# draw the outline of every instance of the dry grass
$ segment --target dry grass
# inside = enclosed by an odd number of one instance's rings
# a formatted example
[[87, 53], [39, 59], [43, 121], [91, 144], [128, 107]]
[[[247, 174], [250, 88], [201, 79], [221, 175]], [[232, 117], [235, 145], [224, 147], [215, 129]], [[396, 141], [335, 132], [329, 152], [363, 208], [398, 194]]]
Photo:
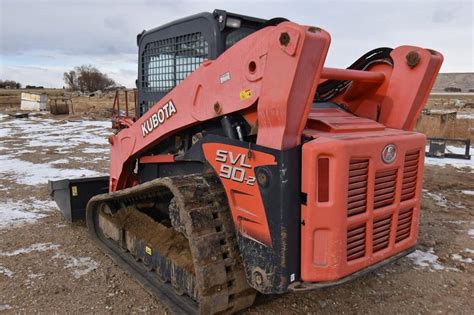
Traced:
[[418, 121], [414, 130], [425, 134], [429, 137], [456, 138], [466, 139], [469, 138], [474, 144], [474, 119], [458, 119], [448, 120], [445, 122], [441, 122], [440, 116], [436, 115], [426, 116], [422, 115]]
[[[459, 138], [470, 138], [474, 143], [474, 119], [462, 119], [448, 120], [442, 123], [440, 116], [434, 115], [428, 116], [421, 116], [415, 127], [416, 131], [424, 133], [430, 137]], [[110, 117], [114, 99], [114, 92], [92, 97], [84, 96], [73, 97], [72, 101], [75, 113], [80, 114], [92, 114], [95, 116]], [[27, 89], [16, 90], [0, 89], [0, 110], [18, 110], [20, 106], [20, 96], [21, 92], [46, 93], [50, 97], [57, 97], [65, 94], [65, 90], [59, 89], [25, 90]], [[462, 101], [468, 103], [474, 104], [474, 96], [460, 96], [443, 95], [439, 96], [431, 96], [426, 106], [427, 108], [444, 109], [456, 109], [456, 102]], [[133, 93], [129, 93], [129, 103], [131, 108], [134, 103], [133, 98]], [[125, 100], [123, 94], [120, 101], [122, 111], [124, 109]]]
[[[76, 96], [72, 97], [72, 102], [75, 113], [92, 113], [100, 115], [100, 116], [109, 117], [112, 110], [114, 99], [114, 92], [109, 92], [99, 96], [95, 96], [91, 97], [87, 96]], [[0, 89], [0, 110], [11, 111], [19, 110], [21, 101], [21, 92], [42, 93], [46, 93], [49, 98], [53, 98], [71, 94], [61, 89], [22, 89], [18, 90], [4, 89]], [[132, 112], [134, 102], [133, 97], [133, 93], [129, 93], [129, 98], [130, 112]], [[121, 93], [120, 106], [121, 111], [125, 109], [125, 97]], [[48, 106], [46, 110], [50, 110]]]
[[474, 108], [474, 96], [459, 96], [454, 93], [450, 95], [434, 95], [430, 96], [426, 105], [425, 108], [442, 109], [458, 109], [458, 105], [464, 103], [468, 107]]

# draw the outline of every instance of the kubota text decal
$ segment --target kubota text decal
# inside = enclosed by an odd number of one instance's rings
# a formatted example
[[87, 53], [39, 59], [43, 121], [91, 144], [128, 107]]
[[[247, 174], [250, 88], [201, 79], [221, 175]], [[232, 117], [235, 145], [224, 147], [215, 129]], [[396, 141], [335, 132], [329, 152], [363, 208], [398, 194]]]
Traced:
[[177, 112], [176, 108], [171, 100], [161, 107], [154, 113], [144, 122], [142, 123], [141, 127], [143, 138], [157, 128]]

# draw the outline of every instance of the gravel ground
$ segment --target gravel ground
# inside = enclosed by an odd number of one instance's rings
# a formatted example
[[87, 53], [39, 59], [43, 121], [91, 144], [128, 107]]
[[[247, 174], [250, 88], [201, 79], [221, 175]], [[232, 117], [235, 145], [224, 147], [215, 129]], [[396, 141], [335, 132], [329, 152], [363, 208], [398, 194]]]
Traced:
[[[166, 313], [166, 309], [99, 251], [89, 239], [84, 223], [68, 224], [53, 202], [48, 199], [47, 179], [101, 175], [107, 173], [107, 136], [111, 134], [109, 121], [75, 120], [58, 119], [43, 115], [20, 120], [0, 114], [0, 313], [73, 313], [86, 312], [109, 313]], [[438, 165], [426, 166], [422, 208], [421, 228], [418, 250], [409, 256], [345, 285], [312, 292], [286, 294], [281, 296], [258, 296], [255, 305], [244, 313], [254, 314], [321, 313], [366, 313], [373, 314], [450, 313], [471, 314], [474, 307], [474, 165], [464, 167], [457, 167]]]

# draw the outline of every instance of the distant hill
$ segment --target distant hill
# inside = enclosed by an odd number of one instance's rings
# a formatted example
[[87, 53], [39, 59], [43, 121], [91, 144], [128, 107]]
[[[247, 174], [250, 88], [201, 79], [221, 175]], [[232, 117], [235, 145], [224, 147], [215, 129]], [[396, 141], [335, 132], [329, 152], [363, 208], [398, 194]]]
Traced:
[[467, 92], [471, 89], [474, 89], [474, 73], [440, 73], [437, 78], [435, 84], [433, 88], [433, 92], [443, 92], [446, 87], [452, 87], [461, 88], [462, 92]]

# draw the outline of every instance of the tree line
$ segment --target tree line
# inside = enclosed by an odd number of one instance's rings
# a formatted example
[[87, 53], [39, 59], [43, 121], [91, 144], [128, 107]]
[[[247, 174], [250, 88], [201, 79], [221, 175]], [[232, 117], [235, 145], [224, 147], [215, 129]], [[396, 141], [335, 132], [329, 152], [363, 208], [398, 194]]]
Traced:
[[22, 84], [13, 80], [0, 80], [0, 88], [13, 89], [20, 89], [22, 85], [20, 85]]
[[[105, 90], [119, 87], [116, 82], [100, 71], [95, 67], [91, 65], [84, 65], [73, 68], [74, 69], [64, 73], [63, 78], [67, 88], [72, 91], [91, 92], [99, 90]], [[0, 80], [0, 88], [13, 89], [18, 89], [22, 88], [22, 84], [13, 80]], [[40, 89], [44, 87], [40, 86], [28, 85], [24, 88], [31, 89]]]

